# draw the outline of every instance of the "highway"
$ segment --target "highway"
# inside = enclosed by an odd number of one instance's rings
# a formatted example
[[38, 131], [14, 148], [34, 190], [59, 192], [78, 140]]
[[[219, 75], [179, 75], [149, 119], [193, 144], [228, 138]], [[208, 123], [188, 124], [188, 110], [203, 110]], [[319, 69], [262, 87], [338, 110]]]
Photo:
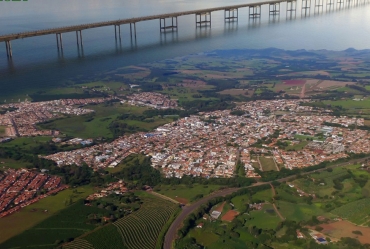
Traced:
[[[198, 207], [215, 197], [224, 196], [231, 194], [241, 189], [242, 188], [228, 188], [230, 189], [225, 189], [214, 192], [207, 196], [188, 206], [185, 206], [180, 214], [173, 222], [167, 232], [165, 236], [163, 248], [166, 249], [172, 249], [172, 245], [177, 236], [177, 232], [181, 225], [188, 215], [195, 211]], [[367, 157], [359, 159], [354, 159], [347, 162], [333, 165], [320, 169], [308, 172], [302, 173], [300, 175], [306, 175], [327, 170], [328, 168], [332, 168], [344, 166], [355, 163], [361, 162], [367, 159], [370, 159], [370, 157]], [[263, 185], [270, 184], [273, 182], [258, 182], [252, 185], [244, 188], [251, 188]], [[284, 182], [291, 179], [296, 177], [296, 174], [291, 176], [287, 177], [275, 180], [279, 182]]]

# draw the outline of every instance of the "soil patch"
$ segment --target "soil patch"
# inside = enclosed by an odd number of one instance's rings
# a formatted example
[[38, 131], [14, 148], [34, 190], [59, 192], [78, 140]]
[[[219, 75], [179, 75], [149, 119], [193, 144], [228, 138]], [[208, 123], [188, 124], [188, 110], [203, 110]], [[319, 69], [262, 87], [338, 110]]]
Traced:
[[176, 198], [172, 198], [174, 199], [180, 203], [183, 204], [188, 204], [189, 202], [189, 200], [185, 198], [178, 197], [174, 197]]
[[222, 216], [221, 220], [224, 221], [231, 221], [240, 213], [234, 210], [230, 210], [223, 216]]
[[223, 202], [223, 203], [218, 206], [218, 207], [213, 210], [216, 211], [222, 212], [223, 210], [223, 208], [226, 203], [227, 202]]
[[[370, 243], [370, 237], [368, 236], [370, 233], [370, 227], [367, 227], [357, 226], [347, 221], [338, 221], [333, 223], [325, 224], [320, 224], [320, 225], [323, 229], [321, 232], [335, 238], [339, 239], [342, 237], [349, 237], [358, 239], [362, 244]], [[359, 231], [364, 235], [359, 235], [351, 233], [354, 231]]]

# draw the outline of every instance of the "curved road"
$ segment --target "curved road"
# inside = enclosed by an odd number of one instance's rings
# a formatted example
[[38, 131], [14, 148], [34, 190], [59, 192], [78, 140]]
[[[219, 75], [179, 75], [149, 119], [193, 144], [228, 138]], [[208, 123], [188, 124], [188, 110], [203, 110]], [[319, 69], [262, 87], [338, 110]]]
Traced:
[[[185, 206], [180, 214], [173, 222], [166, 233], [164, 242], [163, 249], [172, 249], [172, 244], [175, 239], [177, 235], [177, 232], [180, 226], [187, 216], [197, 209], [197, 208], [211, 199], [215, 197], [224, 196], [231, 194], [242, 188], [227, 188], [229, 189], [218, 190], [207, 196], [188, 206]], [[303, 173], [300, 175], [306, 175], [325, 170], [329, 168], [333, 168], [348, 165], [352, 162], [358, 163], [370, 158], [370, 157], [365, 157], [367, 158], [354, 159], [344, 163], [341, 163], [330, 166], [324, 168]], [[250, 188], [261, 185], [271, 184], [271, 182], [258, 182], [256, 183], [244, 188]], [[292, 175], [287, 177], [275, 180], [279, 182], [283, 182], [295, 177], [297, 175]]]

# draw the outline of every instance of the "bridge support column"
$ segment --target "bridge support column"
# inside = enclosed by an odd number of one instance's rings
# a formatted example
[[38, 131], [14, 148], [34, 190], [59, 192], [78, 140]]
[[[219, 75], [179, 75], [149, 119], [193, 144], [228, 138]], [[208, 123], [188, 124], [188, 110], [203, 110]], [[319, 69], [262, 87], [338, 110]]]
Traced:
[[121, 34], [120, 25], [114, 25], [115, 33], [115, 39], [117, 39], [117, 29], [118, 31], [118, 35], [120, 40], [121, 38]]
[[[200, 28], [203, 24], [207, 25], [208, 23], [210, 27], [211, 25], [211, 12], [205, 12], [203, 13], [196, 13], [195, 16], [196, 25], [197, 27], [199, 26]], [[204, 16], [204, 20], [203, 18]], [[209, 16], [209, 20], [208, 18]]]
[[334, 5], [334, 0], [328, 0], [327, 3], [327, 5]]
[[295, 12], [296, 11], [296, 7], [297, 3], [296, 5], [296, 0], [289, 0], [291, 1], [287, 1], [286, 11], [289, 12], [287, 11], [293, 12], [293, 11]]
[[[169, 29], [171, 29], [173, 32], [176, 28], [177, 31], [178, 25], [177, 16], [173, 17], [170, 17], [171, 21], [171, 25], [166, 26], [166, 18], [160, 18], [160, 32], [164, 32]], [[163, 26], [162, 24], [163, 22]]]
[[58, 51], [60, 47], [62, 50], [63, 48], [62, 37], [62, 33], [57, 33], [56, 35], [57, 45]]
[[322, 7], [321, 8], [322, 10], [323, 6], [323, 1], [325, 0], [315, 0], [315, 9], [318, 8]]
[[280, 2], [278, 3], [270, 3], [269, 6], [269, 14], [272, 15], [278, 15], [280, 12]]
[[5, 41], [6, 48], [6, 52], [7, 56], [9, 59], [12, 58], [12, 51], [11, 42], [9, 41]]
[[302, 10], [306, 10], [310, 9], [311, 5], [311, 0], [302, 0]]
[[236, 8], [232, 9], [225, 9], [224, 12], [224, 17], [225, 21], [230, 21], [228, 22], [238, 20], [238, 9]]
[[[80, 47], [80, 45], [82, 49], [83, 45], [82, 36], [82, 31], [80, 30], [78, 31], [76, 31], [76, 35], [77, 45], [79, 49]], [[57, 41], [58, 43], [58, 40]]]
[[132, 30], [132, 26], [134, 26], [134, 36], [136, 41], [136, 23], [130, 23], [130, 35], [132, 39], [133, 34]]
[[260, 17], [261, 13], [261, 6], [259, 5], [255, 5], [257, 6], [249, 6], [249, 17], [252, 18], [256, 18]]
[[344, 4], [344, 0], [338, 0], [337, 3], [341, 5], [342, 4]]

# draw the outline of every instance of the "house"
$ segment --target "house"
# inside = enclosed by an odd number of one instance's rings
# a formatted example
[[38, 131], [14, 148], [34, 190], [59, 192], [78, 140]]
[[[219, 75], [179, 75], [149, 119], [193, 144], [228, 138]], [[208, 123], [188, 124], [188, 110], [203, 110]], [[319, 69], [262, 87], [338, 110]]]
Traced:
[[196, 227], [198, 228], [202, 228], [204, 224], [203, 223], [199, 223]]

